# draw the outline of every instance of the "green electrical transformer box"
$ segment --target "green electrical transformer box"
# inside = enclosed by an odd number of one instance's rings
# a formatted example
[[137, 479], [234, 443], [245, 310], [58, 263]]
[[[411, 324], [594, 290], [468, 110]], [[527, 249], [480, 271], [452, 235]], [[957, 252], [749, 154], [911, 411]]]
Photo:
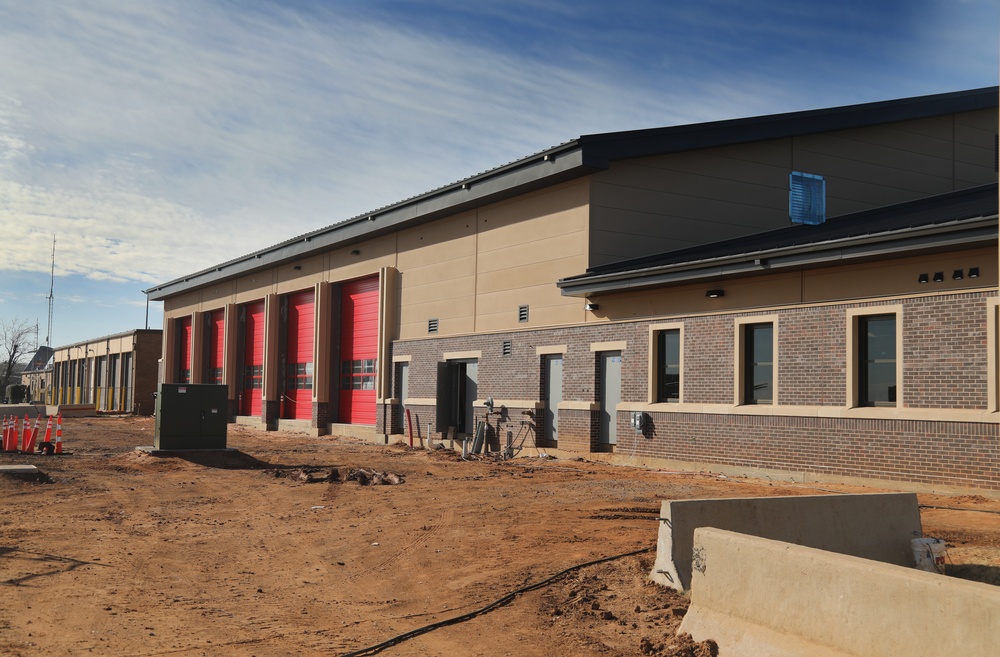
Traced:
[[227, 418], [228, 386], [212, 384], [174, 384], [160, 383], [156, 399], [156, 416], [154, 448], [164, 450], [226, 449], [227, 440]]

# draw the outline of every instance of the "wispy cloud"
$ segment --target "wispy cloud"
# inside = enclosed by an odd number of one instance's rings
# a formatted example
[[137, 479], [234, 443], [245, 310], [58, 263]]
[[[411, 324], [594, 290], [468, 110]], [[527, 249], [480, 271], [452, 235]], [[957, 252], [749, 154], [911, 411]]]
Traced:
[[0, 215], [7, 272], [48, 274], [52, 234], [57, 236], [57, 275], [111, 283], [156, 284], [471, 175], [582, 134], [734, 117], [994, 84], [997, 76], [996, 3], [971, 0], [958, 9], [943, 0], [850, 1], [825, 7], [809, 1], [758, 4], [723, 0], [696, 3], [602, 2], [595, 0], [513, 0], [491, 3], [383, 0], [309, 1], [107, 0], [35, 2], [0, 0]]

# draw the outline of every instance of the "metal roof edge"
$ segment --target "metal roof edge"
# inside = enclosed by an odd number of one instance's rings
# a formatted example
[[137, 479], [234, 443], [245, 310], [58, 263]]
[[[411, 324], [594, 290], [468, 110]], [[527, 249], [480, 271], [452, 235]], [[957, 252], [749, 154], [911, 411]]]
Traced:
[[354, 243], [424, 222], [584, 176], [609, 166], [608, 161], [588, 156], [573, 143], [568, 143], [514, 166], [504, 167], [390, 206], [337, 223], [180, 278], [142, 290], [151, 300], [158, 301], [191, 289], [245, 275], [283, 263]]

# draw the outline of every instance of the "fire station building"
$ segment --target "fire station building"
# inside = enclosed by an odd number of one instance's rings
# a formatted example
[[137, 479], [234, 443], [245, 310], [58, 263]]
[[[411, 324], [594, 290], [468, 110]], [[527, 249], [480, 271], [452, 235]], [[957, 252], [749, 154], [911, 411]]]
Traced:
[[997, 87], [771, 116], [580, 137], [498, 168], [153, 287], [146, 294], [164, 302], [163, 379], [167, 382], [218, 383], [228, 386], [230, 419], [266, 428], [358, 435], [380, 440], [410, 431], [420, 440], [452, 440], [473, 432], [492, 400], [490, 448], [503, 446], [509, 435], [538, 449], [636, 464], [960, 488], [1000, 489], [997, 368]]

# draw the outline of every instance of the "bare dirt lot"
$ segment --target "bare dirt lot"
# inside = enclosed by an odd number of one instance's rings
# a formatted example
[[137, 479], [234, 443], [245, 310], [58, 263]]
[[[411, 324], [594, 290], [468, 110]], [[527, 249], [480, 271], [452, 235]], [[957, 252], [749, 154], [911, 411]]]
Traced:
[[[726, 478], [710, 473], [672, 473], [611, 466], [579, 460], [522, 458], [507, 462], [463, 461], [452, 452], [372, 445], [349, 439], [260, 432], [231, 425], [227, 444], [238, 451], [185, 458], [154, 456], [133, 448], [154, 443], [151, 418], [68, 419], [63, 429], [69, 456], [1, 455], [0, 464], [30, 463], [39, 466], [42, 482], [0, 476], [0, 654], [21, 657], [41, 655], [210, 655], [255, 656], [376, 654], [365, 649], [416, 629], [473, 614], [387, 647], [384, 655], [696, 655], [708, 651], [670, 647], [689, 600], [645, 581], [654, 556], [651, 551], [576, 569], [481, 613], [475, 613], [525, 587], [585, 562], [655, 547], [661, 499], [816, 494], [820, 491], [872, 492], [877, 489]], [[948, 540], [950, 574], [1000, 585], [1000, 501], [980, 496], [920, 495], [922, 510], [925, 533]], [[363, 485], [351, 476], [359, 469], [402, 476], [398, 485]]]

